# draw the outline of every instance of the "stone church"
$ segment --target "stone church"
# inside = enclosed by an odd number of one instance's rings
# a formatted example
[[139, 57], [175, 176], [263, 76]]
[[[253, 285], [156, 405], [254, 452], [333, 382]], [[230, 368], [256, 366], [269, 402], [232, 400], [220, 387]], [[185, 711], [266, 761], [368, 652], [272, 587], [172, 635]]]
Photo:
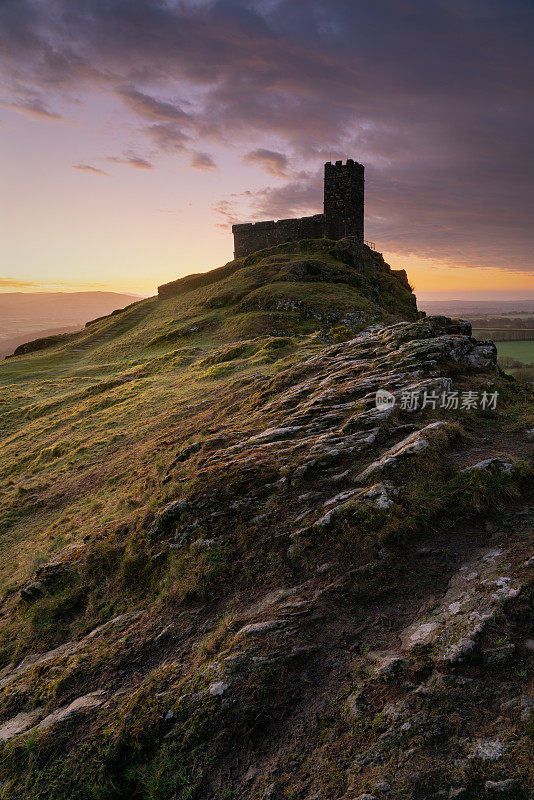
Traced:
[[307, 217], [236, 224], [231, 227], [234, 237], [234, 257], [239, 258], [265, 248], [287, 242], [327, 237], [334, 240], [349, 236], [353, 236], [363, 242], [364, 238], [364, 166], [348, 158], [345, 164], [341, 161], [329, 162], [324, 165], [324, 213]]

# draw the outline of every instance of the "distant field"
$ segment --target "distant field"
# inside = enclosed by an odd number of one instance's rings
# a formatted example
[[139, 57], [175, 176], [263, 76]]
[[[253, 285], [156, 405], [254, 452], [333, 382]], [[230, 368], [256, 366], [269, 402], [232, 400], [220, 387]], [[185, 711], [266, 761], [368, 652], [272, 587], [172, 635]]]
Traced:
[[534, 340], [529, 341], [503, 341], [497, 342], [498, 354], [498, 358], [508, 357], [528, 365], [534, 364]]
[[473, 327], [473, 335], [479, 339], [491, 339], [496, 342], [527, 341], [534, 341], [534, 329], [486, 328], [481, 328]]

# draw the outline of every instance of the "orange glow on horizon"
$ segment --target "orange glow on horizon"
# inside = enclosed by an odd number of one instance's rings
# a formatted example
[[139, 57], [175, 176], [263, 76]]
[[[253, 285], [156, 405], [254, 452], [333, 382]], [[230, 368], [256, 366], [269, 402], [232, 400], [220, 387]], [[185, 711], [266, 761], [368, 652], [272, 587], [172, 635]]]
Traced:
[[[443, 261], [422, 257], [412, 254], [407, 255], [384, 251], [383, 255], [386, 262], [394, 269], [405, 269], [416, 294], [424, 293], [507, 292], [512, 289], [516, 292], [534, 292], [534, 274], [525, 272], [500, 269], [492, 267], [462, 267]], [[154, 272], [147, 263], [145, 275], [142, 263], [138, 262], [130, 280], [125, 283], [124, 279], [96, 282], [29, 282], [25, 284], [14, 279], [12, 285], [7, 278], [0, 284], [0, 292], [66, 292], [103, 291], [136, 294], [142, 296], [151, 296], [157, 292], [157, 284], [178, 278], [191, 273], [208, 271], [230, 260], [231, 254], [223, 251], [209, 263], [199, 263], [198, 253], [194, 254], [194, 248], [190, 248], [188, 255], [191, 267], [183, 269], [177, 262], [174, 276], [169, 273], [173, 270], [166, 263], [165, 272], [154, 284]], [[167, 262], [172, 262], [172, 255]]]
[[401, 255], [390, 252], [383, 252], [386, 261], [393, 269], [405, 269], [416, 294], [427, 292], [494, 292], [521, 291], [530, 292], [534, 291], [534, 274], [530, 272], [500, 269], [492, 267], [467, 267], [457, 266], [446, 262], [413, 255]]

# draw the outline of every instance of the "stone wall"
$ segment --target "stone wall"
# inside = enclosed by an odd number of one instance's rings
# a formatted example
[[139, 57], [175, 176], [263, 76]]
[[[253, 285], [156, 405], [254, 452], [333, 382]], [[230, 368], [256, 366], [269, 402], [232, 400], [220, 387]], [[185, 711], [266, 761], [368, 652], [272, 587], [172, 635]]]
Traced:
[[262, 249], [278, 245], [286, 242], [320, 238], [324, 237], [324, 215], [320, 214], [308, 217], [289, 219], [264, 221], [253, 223], [236, 224], [232, 226], [234, 237], [234, 257], [237, 258], [245, 256]]
[[329, 162], [324, 165], [324, 214], [294, 219], [273, 220], [232, 225], [232, 230], [234, 237], [234, 258], [243, 257], [260, 250], [287, 242], [326, 237], [335, 240], [353, 235], [363, 242], [364, 238], [364, 166], [349, 158], [346, 164], [339, 160], [333, 164]]

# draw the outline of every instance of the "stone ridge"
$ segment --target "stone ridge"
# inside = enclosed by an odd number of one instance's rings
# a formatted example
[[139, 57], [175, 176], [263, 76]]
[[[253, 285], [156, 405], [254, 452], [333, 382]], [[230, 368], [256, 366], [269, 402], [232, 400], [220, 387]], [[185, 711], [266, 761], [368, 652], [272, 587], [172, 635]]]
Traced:
[[[398, 428], [398, 404], [383, 410], [375, 407], [375, 394], [378, 389], [387, 389], [399, 400], [404, 393], [423, 395], [448, 391], [451, 387], [451, 379], [441, 373], [440, 365], [449, 360], [461, 371], [487, 371], [497, 374], [496, 349], [492, 343], [478, 342], [470, 337], [470, 326], [464, 322], [455, 322], [443, 317], [432, 317], [413, 323], [404, 322], [389, 326], [374, 325], [350, 341], [327, 347], [286, 372], [285, 378], [289, 385], [286, 390], [276, 391], [249, 416], [250, 434], [225, 445], [218, 436], [215, 448], [208, 438], [196, 453], [198, 477], [214, 472], [245, 472], [250, 468], [260, 468], [263, 462], [278, 466], [280, 481], [276, 486], [297, 486], [313, 473], [318, 480], [343, 457], [365, 452], [380, 442], [382, 454], [377, 460], [373, 459], [365, 469], [339, 476], [338, 486], [352, 492], [364, 485], [370, 488], [392, 472], [401, 461], [412, 458], [428, 446], [427, 437], [447, 423], [438, 421], [416, 430], [384, 451], [384, 444]], [[324, 504], [333, 505], [328, 497], [300, 513], [300, 522], [310, 526], [325, 514]], [[163, 509], [160, 517], [168, 528], [170, 520], [169, 509]], [[161, 528], [156, 518], [151, 534], [158, 536]], [[183, 511], [184, 505], [172, 503], [178, 515]], [[182, 453], [178, 453], [176, 463], [183, 463]], [[411, 414], [403, 414], [407, 422]]]

